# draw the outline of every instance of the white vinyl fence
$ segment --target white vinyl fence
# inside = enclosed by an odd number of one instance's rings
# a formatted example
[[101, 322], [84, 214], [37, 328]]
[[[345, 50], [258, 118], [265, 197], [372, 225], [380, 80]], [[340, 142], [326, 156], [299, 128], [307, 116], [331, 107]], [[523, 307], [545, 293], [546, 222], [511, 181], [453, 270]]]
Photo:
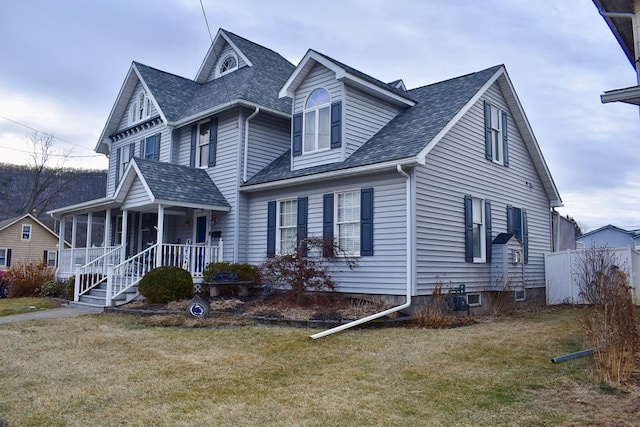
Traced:
[[[582, 303], [584, 302], [580, 295], [578, 280], [575, 273], [576, 263], [579, 259], [581, 253], [587, 249], [579, 249], [577, 250], [569, 250], [561, 252], [550, 253], [545, 255], [545, 276], [547, 304], [551, 305], [567, 303]], [[610, 248], [618, 259], [619, 261], [617, 265], [629, 273], [634, 302], [636, 305], [640, 305], [640, 252], [630, 247], [621, 247], [619, 248]]]

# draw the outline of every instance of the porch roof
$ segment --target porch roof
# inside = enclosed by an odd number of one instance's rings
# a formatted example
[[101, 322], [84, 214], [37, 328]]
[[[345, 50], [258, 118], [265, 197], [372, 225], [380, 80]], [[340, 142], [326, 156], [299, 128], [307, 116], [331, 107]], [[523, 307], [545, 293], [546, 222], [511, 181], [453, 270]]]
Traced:
[[48, 212], [51, 216], [58, 218], [70, 215], [75, 215], [115, 208], [120, 208], [125, 200], [136, 178], [141, 182], [146, 192], [145, 206], [154, 205], [159, 205], [220, 211], [230, 211], [230, 205], [204, 169], [195, 168], [169, 163], [137, 158], [133, 158], [113, 196], [93, 200], [52, 210]]

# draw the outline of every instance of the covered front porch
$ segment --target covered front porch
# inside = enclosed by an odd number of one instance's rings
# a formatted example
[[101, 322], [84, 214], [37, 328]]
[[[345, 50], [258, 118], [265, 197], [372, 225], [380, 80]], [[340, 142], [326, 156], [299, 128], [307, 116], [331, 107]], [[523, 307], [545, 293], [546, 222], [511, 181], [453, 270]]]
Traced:
[[[190, 272], [196, 283], [202, 280], [203, 271], [209, 263], [223, 261], [223, 243], [221, 231], [216, 229], [216, 224], [231, 208], [204, 171], [197, 172], [192, 168], [133, 158], [113, 196], [54, 210], [49, 213], [59, 221], [59, 253], [57, 275], [59, 279], [75, 278], [74, 302], [104, 307], [126, 303], [137, 296], [137, 284], [144, 275], [154, 268], [162, 266], [180, 267]], [[70, 249], [64, 248], [65, 239], [72, 244]], [[159, 173], [158, 169], [163, 170], [170, 178]], [[171, 191], [165, 189], [168, 185], [175, 186]], [[185, 184], [191, 191], [180, 189]]]

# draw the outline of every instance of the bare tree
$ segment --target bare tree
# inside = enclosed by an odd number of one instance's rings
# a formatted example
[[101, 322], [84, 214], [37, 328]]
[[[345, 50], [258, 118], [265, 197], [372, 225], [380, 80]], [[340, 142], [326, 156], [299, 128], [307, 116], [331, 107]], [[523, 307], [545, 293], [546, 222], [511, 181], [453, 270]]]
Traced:
[[25, 184], [24, 190], [17, 201], [16, 205], [21, 213], [35, 212], [37, 217], [42, 217], [53, 200], [67, 190], [69, 181], [75, 178], [66, 172], [65, 166], [71, 151], [66, 151], [61, 154], [55, 154], [55, 139], [53, 135], [36, 131], [27, 137], [31, 150], [28, 156], [28, 167], [30, 174], [30, 178]]

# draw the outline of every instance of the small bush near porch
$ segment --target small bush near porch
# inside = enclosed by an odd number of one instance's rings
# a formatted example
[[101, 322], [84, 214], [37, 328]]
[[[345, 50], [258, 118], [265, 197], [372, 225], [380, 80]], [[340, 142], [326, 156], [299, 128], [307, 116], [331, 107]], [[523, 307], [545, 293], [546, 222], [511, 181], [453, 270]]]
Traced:
[[312, 330], [283, 327], [229, 327], [202, 329], [143, 327], [135, 317], [110, 314], [0, 325], [1, 358], [0, 369], [0, 425], [156, 425], [363, 426], [471, 425], [476, 426], [515, 425], [612, 425], [629, 426], [637, 424], [640, 393], [634, 382], [618, 387], [605, 387], [587, 375], [588, 358], [557, 364], [550, 363], [549, 358], [582, 349], [578, 309], [558, 309], [480, 323], [466, 327], [440, 330], [409, 328], [351, 330], [318, 340], [308, 338]]

